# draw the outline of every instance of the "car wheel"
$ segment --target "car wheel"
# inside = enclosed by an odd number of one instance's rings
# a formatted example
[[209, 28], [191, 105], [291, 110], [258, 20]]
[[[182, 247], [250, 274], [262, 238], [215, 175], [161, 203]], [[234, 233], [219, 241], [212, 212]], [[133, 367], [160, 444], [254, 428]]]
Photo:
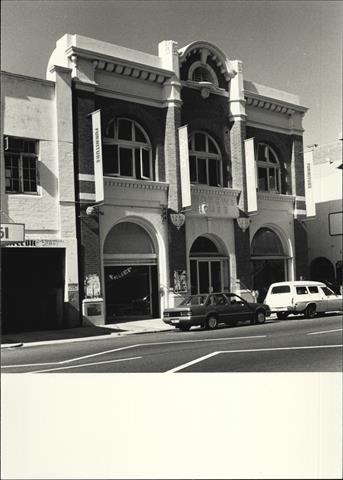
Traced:
[[265, 323], [266, 316], [264, 311], [260, 310], [261, 311], [256, 312], [255, 321], [256, 324], [261, 324]]
[[305, 317], [310, 318], [314, 318], [316, 315], [316, 305], [314, 304], [309, 304], [305, 310]]
[[191, 326], [192, 325], [186, 324], [181, 324], [180, 323], [179, 328], [181, 331], [186, 331], [190, 330]]
[[213, 315], [211, 315], [206, 319], [206, 323], [205, 324], [207, 329], [212, 330], [217, 328], [218, 326], [218, 322], [217, 318]]
[[288, 314], [284, 312], [280, 312], [282, 313], [277, 313], [277, 317], [279, 320], [283, 320], [287, 318], [288, 316]]

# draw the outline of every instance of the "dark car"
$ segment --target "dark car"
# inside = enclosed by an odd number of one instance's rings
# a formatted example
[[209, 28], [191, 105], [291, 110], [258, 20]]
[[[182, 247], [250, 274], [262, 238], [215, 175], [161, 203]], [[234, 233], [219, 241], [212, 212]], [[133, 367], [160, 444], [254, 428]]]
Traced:
[[244, 322], [248, 321], [252, 324], [260, 324], [265, 322], [266, 316], [270, 316], [270, 310], [268, 305], [257, 303], [251, 303], [246, 301], [237, 295], [232, 293], [213, 293], [209, 294], [202, 294], [192, 295], [182, 301], [178, 307], [164, 309], [163, 321], [184, 331], [188, 330], [193, 326], [201, 326], [208, 329], [216, 329], [219, 323], [224, 323], [228, 325], [235, 325], [239, 322]]

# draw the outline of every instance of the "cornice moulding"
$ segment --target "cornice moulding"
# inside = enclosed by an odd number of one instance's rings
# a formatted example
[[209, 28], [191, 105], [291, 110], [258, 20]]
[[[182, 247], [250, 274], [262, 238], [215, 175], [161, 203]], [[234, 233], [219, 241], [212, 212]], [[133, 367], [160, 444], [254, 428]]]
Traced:
[[277, 112], [278, 113], [290, 115], [294, 114], [296, 111], [302, 113], [306, 113], [309, 108], [302, 106], [294, 104], [284, 101], [255, 94], [245, 90], [244, 93], [246, 104], [247, 105], [258, 108]]
[[169, 184], [160, 182], [146, 181], [135, 180], [131, 179], [127, 179], [104, 176], [104, 185], [110, 187], [112, 186], [136, 189], [140, 189], [157, 190], [167, 191], [169, 187]]
[[264, 192], [257, 192], [257, 198], [258, 200], [271, 201], [276, 201], [290, 203], [294, 204], [296, 196], [292, 195], [280, 194], [276, 193]]

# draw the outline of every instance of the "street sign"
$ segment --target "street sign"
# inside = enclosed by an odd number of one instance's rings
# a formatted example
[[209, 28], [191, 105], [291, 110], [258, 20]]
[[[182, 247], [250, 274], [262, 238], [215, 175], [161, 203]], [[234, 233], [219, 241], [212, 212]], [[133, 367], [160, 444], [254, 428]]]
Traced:
[[12, 223], [4, 223], [0, 225], [0, 236], [1, 242], [23, 242], [25, 239], [25, 226], [24, 224]]

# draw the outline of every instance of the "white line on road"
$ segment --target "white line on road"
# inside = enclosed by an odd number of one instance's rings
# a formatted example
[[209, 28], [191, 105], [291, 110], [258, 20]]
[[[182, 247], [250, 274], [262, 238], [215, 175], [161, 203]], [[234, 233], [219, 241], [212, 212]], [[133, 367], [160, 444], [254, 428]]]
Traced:
[[320, 331], [308, 333], [306, 334], [309, 335], [316, 335], [328, 333], [338, 332], [343, 330], [343, 329], [332, 329], [334, 330]]
[[180, 366], [167, 371], [164, 373], [173, 373], [185, 368], [189, 366], [194, 364], [198, 363], [223, 352], [213, 352], [213, 353], [206, 355], [184, 364]]
[[35, 373], [39, 373], [55, 371], [59, 370], [76, 369], [74, 368], [86, 367], [96, 365], [112, 363], [119, 362], [128, 361], [143, 358], [141, 357], [130, 357], [132, 358], [116, 359], [117, 360], [104, 361], [88, 363], [85, 364], [73, 365], [58, 367], [50, 369], [39, 370], [37, 371], [25, 372], [30, 374]]
[[234, 350], [213, 352], [213, 353], [196, 359], [192, 361], [174, 368], [165, 372], [166, 373], [173, 373], [183, 369], [191, 365], [198, 363], [216, 355], [224, 353], [245, 353], [254, 352], [271, 351], [294, 350], [314, 349], [333, 348], [343, 347], [342, 343], [341, 345], [336, 345], [314, 346], [288, 347], [266, 348], [252, 349]]
[[218, 341], [234, 340], [264, 338], [268, 337], [265, 335], [254, 335], [256, 336], [234, 337], [229, 337], [210, 339], [204, 339], [182, 340], [171, 341], [163, 342], [151, 342], [143, 344], [137, 344], [104, 351], [79, 357], [74, 358], [61, 361], [53, 362], [45, 364], [27, 364], [11, 365], [3, 366], [0, 368], [11, 368], [28, 367], [32, 367], [44, 365], [62, 365], [73, 362], [111, 353], [143, 346], [149, 346], [171, 344], [194, 343]]

